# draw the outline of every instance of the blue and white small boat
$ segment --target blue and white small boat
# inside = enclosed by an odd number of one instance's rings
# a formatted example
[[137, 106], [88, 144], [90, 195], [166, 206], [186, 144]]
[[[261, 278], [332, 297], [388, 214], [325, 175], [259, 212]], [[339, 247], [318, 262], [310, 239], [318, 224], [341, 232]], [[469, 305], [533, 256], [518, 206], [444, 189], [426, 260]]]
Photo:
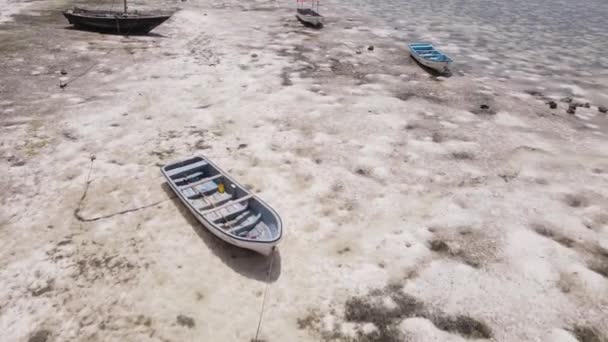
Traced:
[[450, 63], [452, 63], [452, 59], [447, 56], [438, 50], [435, 49], [432, 44], [426, 43], [414, 43], [409, 45], [410, 53], [412, 57], [416, 59], [419, 63], [427, 67], [431, 68], [440, 72], [447, 72]]
[[278, 214], [269, 206], [260, 199], [234, 180], [227, 174], [205, 157], [197, 156], [183, 161], [168, 164], [162, 167], [161, 171], [180, 200], [209, 231], [221, 239], [229, 243], [242, 248], [249, 249], [264, 255], [270, 255], [275, 249], [282, 237], [282, 223]]

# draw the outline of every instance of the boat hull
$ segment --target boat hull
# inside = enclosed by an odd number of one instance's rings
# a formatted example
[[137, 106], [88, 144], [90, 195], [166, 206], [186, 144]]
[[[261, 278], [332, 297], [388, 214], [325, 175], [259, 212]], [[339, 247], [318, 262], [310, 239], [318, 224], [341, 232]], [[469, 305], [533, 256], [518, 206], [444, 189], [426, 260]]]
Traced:
[[298, 9], [296, 13], [296, 17], [302, 22], [309, 25], [316, 27], [320, 27], [323, 26], [324, 19], [325, 18], [316, 12], [310, 9]]
[[169, 183], [173, 190], [178, 196], [183, 205], [185, 205], [193, 215], [206, 229], [217, 237], [226, 242], [235, 246], [253, 251], [266, 256], [270, 255], [279, 243], [280, 240], [270, 243], [260, 243], [238, 240], [231, 237], [219, 231], [200, 215], [198, 211], [194, 210], [184, 198], [179, 195], [179, 191], [170, 181]]
[[69, 23], [73, 25], [77, 28], [91, 31], [122, 34], [147, 34], [172, 16], [170, 14], [164, 15], [131, 15], [125, 16], [118, 12], [114, 13], [103, 11], [96, 12], [94, 11], [76, 11], [70, 10], [63, 13]]
[[[258, 198], [252, 195], [254, 201], [261, 206], [270, 214], [277, 227], [278, 234], [270, 241], [245, 239], [229, 234], [217, 227], [206, 219], [200, 211], [196, 210], [186, 198], [177, 184], [173, 181], [171, 177], [167, 172], [167, 167], [175, 164], [170, 164], [160, 169], [167, 180], [170, 186], [182, 203], [207, 230], [222, 240], [228, 243], [241, 248], [248, 249], [263, 255], [267, 256], [271, 254], [280, 242], [282, 238], [282, 224], [280, 218], [273, 209]], [[242, 186], [207, 159], [203, 160], [223, 175], [230, 182], [242, 188]]]
[[432, 44], [424, 43], [414, 43], [409, 45], [410, 54], [417, 62], [426, 67], [434, 70], [441, 73], [449, 73], [449, 65], [453, 62], [449, 57], [438, 50], [435, 49]]
[[438, 62], [430, 61], [424, 58], [420, 57], [417, 53], [413, 52], [410, 52], [410, 55], [415, 59], [421, 64], [427, 67], [437, 71], [440, 72], [445, 72], [449, 71], [449, 66], [450, 62]]

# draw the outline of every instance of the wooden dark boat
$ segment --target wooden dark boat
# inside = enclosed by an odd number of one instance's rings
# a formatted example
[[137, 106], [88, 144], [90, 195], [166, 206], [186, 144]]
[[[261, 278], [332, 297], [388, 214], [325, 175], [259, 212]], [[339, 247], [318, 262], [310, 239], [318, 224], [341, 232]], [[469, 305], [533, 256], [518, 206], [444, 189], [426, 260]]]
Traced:
[[76, 8], [62, 12], [72, 26], [73, 25], [77, 28], [93, 31], [122, 34], [146, 34], [171, 17], [172, 13], [162, 12], [127, 12], [125, 4], [125, 11], [89, 10]]
[[306, 0], [298, 0], [297, 3], [296, 16], [299, 21], [307, 25], [313, 26], [319, 28], [323, 26], [324, 17], [318, 13], [319, 4], [319, 0], [311, 0], [310, 8], [305, 5]]

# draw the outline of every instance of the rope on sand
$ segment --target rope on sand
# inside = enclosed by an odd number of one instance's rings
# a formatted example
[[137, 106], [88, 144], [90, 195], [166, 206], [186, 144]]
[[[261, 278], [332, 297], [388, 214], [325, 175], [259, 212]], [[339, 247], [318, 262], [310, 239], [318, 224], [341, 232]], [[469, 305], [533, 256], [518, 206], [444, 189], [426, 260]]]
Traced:
[[256, 332], [255, 337], [252, 341], [253, 342], [259, 342], [258, 338], [261, 327], [263, 315], [265, 307], [265, 303], [269, 286], [270, 274], [271, 276], [273, 261], [274, 261], [275, 251], [275, 247], [273, 247], [273, 248], [270, 261], [268, 271], [267, 270], [266, 284], [264, 290], [263, 298]]
[[161, 203], [171, 200], [177, 196], [175, 196], [149, 204], [134, 208], [123, 210], [122, 211], [106, 215], [90, 218], [83, 217], [80, 213], [84, 201], [88, 192], [89, 186], [92, 181], [90, 178], [92, 171], [93, 163], [96, 158], [95, 156], [90, 156], [90, 165], [88, 174], [86, 179], [85, 188], [79, 202], [77, 207], [74, 211], [75, 218], [82, 222], [91, 222], [103, 219], [111, 218], [111, 217], [128, 213], [155, 206]]

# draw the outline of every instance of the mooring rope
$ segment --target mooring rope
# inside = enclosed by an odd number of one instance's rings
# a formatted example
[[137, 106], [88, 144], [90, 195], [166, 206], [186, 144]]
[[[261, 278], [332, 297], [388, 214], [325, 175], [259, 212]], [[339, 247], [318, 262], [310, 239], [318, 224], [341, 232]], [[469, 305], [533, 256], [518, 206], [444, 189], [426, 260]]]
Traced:
[[276, 251], [276, 247], [273, 247], [269, 266], [267, 273], [266, 279], [266, 283], [263, 296], [262, 304], [259, 317], [258, 322], [256, 333], [253, 342], [259, 342], [258, 338], [261, 327], [263, 315], [264, 312], [266, 299], [269, 286], [270, 274], [271, 276], [272, 271], [272, 267]]
[[172, 196], [167, 199], [160, 200], [158, 201], [141, 206], [120, 211], [105, 215], [89, 218], [83, 216], [80, 212], [82, 210], [82, 206], [88, 192], [89, 186], [92, 182], [90, 179], [92, 172], [93, 168], [93, 164], [96, 158], [93, 154], [90, 158], [90, 164], [88, 173], [86, 178], [85, 187], [82, 195], [76, 208], [73, 213], [75, 218], [82, 222], [92, 222], [97, 220], [110, 218], [115, 216], [124, 214], [144, 209], [150, 208], [157, 205], [171, 200], [177, 197], [176, 195]]

